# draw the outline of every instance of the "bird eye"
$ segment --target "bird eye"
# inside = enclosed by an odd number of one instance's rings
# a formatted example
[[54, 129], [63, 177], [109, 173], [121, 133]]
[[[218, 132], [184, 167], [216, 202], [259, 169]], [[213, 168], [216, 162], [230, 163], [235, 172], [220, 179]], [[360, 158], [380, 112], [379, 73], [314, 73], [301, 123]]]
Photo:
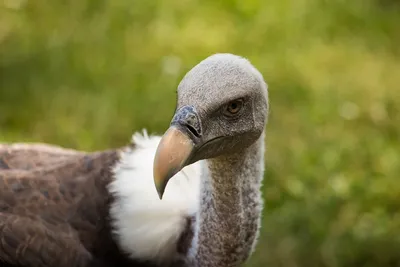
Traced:
[[243, 99], [237, 99], [230, 102], [225, 106], [224, 115], [231, 116], [238, 114], [238, 112], [242, 109], [243, 105]]

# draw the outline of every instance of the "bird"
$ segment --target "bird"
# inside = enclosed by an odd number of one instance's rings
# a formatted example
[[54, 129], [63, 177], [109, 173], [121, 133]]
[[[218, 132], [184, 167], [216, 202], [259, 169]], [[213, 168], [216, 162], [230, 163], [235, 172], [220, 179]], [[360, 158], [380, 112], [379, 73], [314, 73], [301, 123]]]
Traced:
[[169, 125], [163, 135], [149, 135], [146, 130], [134, 133], [129, 143], [122, 147], [90, 152], [64, 148], [49, 144], [35, 144], [13, 143], [0, 145], [0, 265], [7, 267], [129, 267], [140, 266], [159, 267], [163, 266], [202, 267], [239, 267], [248, 260], [256, 248], [260, 233], [262, 212], [264, 204], [261, 191], [265, 166], [264, 158], [266, 133], [269, 111], [268, 86], [260, 72], [247, 58], [229, 53], [216, 53], [202, 60], [185, 74], [177, 87], [176, 108]]

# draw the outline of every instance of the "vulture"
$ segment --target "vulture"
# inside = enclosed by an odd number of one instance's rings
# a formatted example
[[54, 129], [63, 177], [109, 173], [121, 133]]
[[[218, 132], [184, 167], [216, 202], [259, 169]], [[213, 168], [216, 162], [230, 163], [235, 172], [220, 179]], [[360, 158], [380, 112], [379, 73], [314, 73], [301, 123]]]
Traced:
[[260, 227], [263, 204], [261, 189], [264, 172], [265, 131], [269, 112], [268, 87], [261, 73], [244, 57], [226, 53], [210, 55], [188, 71], [178, 85], [176, 108], [169, 127], [162, 136], [148, 135], [146, 131], [135, 133], [127, 146], [101, 151], [87, 152], [64, 148], [49, 144], [12, 143], [0, 145], [0, 267], [127, 267], [143, 266], [162, 267], [239, 267], [250, 257], [257, 243]]

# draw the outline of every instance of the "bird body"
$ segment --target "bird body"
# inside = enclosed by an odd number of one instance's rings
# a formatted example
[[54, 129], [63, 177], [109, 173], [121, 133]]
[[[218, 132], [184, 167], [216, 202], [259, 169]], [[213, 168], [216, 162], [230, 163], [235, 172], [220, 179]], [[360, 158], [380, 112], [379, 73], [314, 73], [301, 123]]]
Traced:
[[186, 74], [178, 87], [177, 108], [169, 128], [163, 136], [148, 136], [146, 132], [134, 134], [129, 145], [121, 148], [94, 152], [77, 151], [44, 144], [16, 144], [0, 145], [0, 265], [10, 267], [78, 267], [135, 266], [234, 267], [239, 266], [249, 258], [257, 242], [263, 205], [260, 191], [264, 170], [264, 140], [268, 109], [268, 96], [267, 87], [261, 75], [246, 59], [230, 54], [216, 54], [202, 61]]
[[[107, 266], [155, 266], [157, 262], [175, 264], [179, 256], [174, 249], [183, 241], [185, 231], [189, 231], [198, 200], [191, 191], [198, 192], [198, 184], [195, 179], [178, 179], [169, 186], [172, 190], [167, 193], [164, 201], [160, 201], [151, 179], [151, 168], [149, 164], [153, 159], [160, 137], [144, 134], [135, 134], [130, 145], [119, 149], [94, 152], [83, 152], [63, 149], [41, 144], [34, 144], [22, 146], [2, 145], [0, 152], [0, 159], [3, 163], [3, 168], [0, 172], [0, 263], [7, 263], [11, 266], [57, 266], [62, 267], [97, 266], [99, 262]], [[32, 158], [24, 159], [24, 155], [30, 155], [34, 152], [39, 160], [25, 164]], [[197, 167], [195, 163], [177, 175], [182, 176]], [[113, 179], [115, 173], [121, 174], [121, 179]], [[111, 211], [115, 217], [115, 222], [111, 218]], [[114, 233], [115, 229], [120, 229], [121, 233]], [[47, 162], [50, 154], [52, 162]], [[129, 198], [128, 202], [124, 201], [125, 197]]]

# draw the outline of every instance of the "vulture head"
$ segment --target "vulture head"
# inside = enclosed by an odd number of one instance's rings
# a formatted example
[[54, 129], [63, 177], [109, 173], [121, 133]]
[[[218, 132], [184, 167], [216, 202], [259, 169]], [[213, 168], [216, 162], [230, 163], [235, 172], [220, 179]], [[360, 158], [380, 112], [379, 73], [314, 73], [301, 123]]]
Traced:
[[268, 104], [268, 97], [267, 86], [258, 70], [246, 59], [232, 54], [216, 54], [202, 61], [188, 72], [179, 84], [177, 91], [177, 107], [169, 127], [158, 146], [154, 161], [154, 181], [158, 192], [161, 199], [169, 179], [186, 166], [203, 159], [209, 159], [230, 154], [239, 153], [256, 141], [264, 131], [267, 118]]

